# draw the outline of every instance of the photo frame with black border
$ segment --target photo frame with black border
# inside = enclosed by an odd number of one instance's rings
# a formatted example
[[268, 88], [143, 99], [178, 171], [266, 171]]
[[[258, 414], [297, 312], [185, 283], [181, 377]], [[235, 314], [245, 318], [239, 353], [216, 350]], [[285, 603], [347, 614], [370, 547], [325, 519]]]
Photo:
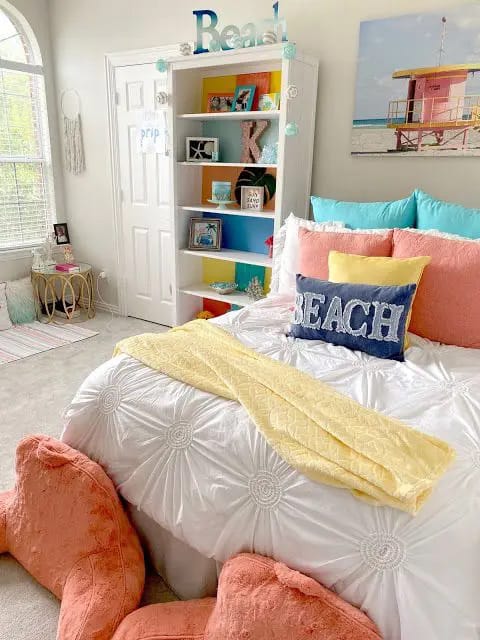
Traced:
[[214, 162], [218, 159], [219, 147], [219, 139], [212, 137], [186, 137], [186, 162]]
[[61, 245], [70, 244], [70, 241], [67, 223], [55, 223], [53, 226], [57, 245]]

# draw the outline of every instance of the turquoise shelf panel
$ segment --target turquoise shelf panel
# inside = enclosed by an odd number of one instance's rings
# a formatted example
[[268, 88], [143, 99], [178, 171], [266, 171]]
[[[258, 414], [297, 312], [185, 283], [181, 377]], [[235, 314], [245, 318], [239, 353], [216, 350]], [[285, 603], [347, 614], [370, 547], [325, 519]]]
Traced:
[[262, 285], [266, 284], [265, 283], [265, 268], [253, 265], [248, 265], [244, 264], [236, 263], [235, 270], [235, 281], [238, 285], [238, 290], [243, 291], [244, 292], [252, 278], [256, 276], [259, 280]]
[[[219, 152], [220, 156], [219, 160], [222, 162], [239, 162], [241, 151], [241, 130], [240, 123], [235, 121], [212, 121], [203, 123], [203, 131], [202, 135], [205, 137], [214, 137], [219, 138]], [[269, 121], [270, 125], [258, 140], [259, 147], [262, 149], [264, 145], [278, 143], [279, 131], [278, 121]]]
[[264, 244], [265, 240], [273, 234], [274, 230], [274, 222], [272, 219], [258, 218], [252, 218], [241, 215], [237, 216], [210, 213], [202, 215], [205, 217], [222, 219], [222, 227], [222, 248], [253, 252], [257, 253], [268, 254], [268, 247]]

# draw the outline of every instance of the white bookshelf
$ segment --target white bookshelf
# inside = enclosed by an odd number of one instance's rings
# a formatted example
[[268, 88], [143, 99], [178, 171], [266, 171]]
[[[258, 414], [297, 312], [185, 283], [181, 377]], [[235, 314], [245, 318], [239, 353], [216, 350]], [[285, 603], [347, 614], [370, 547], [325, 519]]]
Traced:
[[180, 119], [202, 121], [208, 121], [215, 120], [222, 121], [235, 120], [239, 121], [246, 120], [276, 120], [280, 118], [281, 110], [275, 110], [273, 111], [261, 111], [239, 112], [200, 113], [177, 114], [176, 118]]
[[206, 258], [259, 266], [268, 268], [272, 266], [272, 259], [267, 255], [259, 253], [227, 249], [223, 249], [220, 251], [208, 251], [183, 249], [179, 253], [200, 258]]
[[[273, 261], [264, 253], [226, 249], [219, 251], [194, 251], [187, 248], [190, 219], [204, 213], [211, 215], [240, 216], [246, 219], [245, 224], [260, 225], [273, 220], [273, 232], [277, 232], [285, 218], [292, 212], [299, 217], [308, 218], [317, 95], [318, 61], [298, 52], [294, 60], [283, 59], [283, 44], [276, 44], [215, 53], [179, 57], [169, 61], [169, 126], [171, 138], [170, 162], [175, 248], [175, 324], [181, 324], [191, 319], [202, 307], [204, 298], [244, 306], [249, 303], [248, 296], [242, 291], [227, 295], [216, 294], [203, 279], [203, 258], [269, 268]], [[224, 127], [238, 127], [241, 122], [250, 120], [269, 120], [272, 127], [278, 128], [278, 158], [276, 164], [244, 164], [240, 162], [185, 162], [185, 141], [187, 137], [203, 136], [204, 127], [209, 127], [209, 136], [217, 121]], [[202, 90], [204, 78], [281, 70], [281, 92], [280, 109], [270, 112], [254, 111], [248, 112], [202, 113]], [[245, 167], [269, 169], [276, 174], [275, 211], [244, 212], [240, 208], [218, 207], [203, 204], [202, 185], [203, 170], [213, 171], [212, 167], [239, 168]], [[286, 124], [294, 121], [298, 125], [299, 135], [289, 137], [285, 135]], [[287, 100], [287, 88], [294, 84], [298, 90], [298, 98]], [[220, 135], [220, 154], [222, 154], [222, 135]]]
[[214, 162], [180, 161], [177, 163], [181, 166], [192, 166], [203, 167], [207, 166], [216, 167], [233, 167], [233, 168], [246, 166], [255, 168], [272, 168], [276, 169], [278, 166], [277, 164], [245, 163], [237, 162], [239, 163], [225, 162]]
[[244, 210], [232, 207], [230, 208], [199, 204], [197, 205], [182, 206], [178, 208], [182, 211], [187, 212], [207, 213], [219, 215], [226, 215], [241, 216], [255, 218], [275, 219], [275, 212], [273, 211], [266, 210], [258, 212], [249, 210]]
[[181, 293], [199, 298], [207, 298], [221, 302], [224, 302], [242, 307], [246, 306], [251, 303], [246, 293], [242, 292], [234, 292], [230, 294], [224, 294], [224, 295], [217, 293], [204, 283], [196, 283], [182, 289]]

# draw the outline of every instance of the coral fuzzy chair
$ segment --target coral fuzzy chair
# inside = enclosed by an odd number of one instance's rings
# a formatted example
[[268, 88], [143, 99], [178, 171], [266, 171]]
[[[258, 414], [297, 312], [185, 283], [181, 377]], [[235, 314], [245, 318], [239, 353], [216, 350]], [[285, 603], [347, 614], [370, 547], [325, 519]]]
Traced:
[[41, 584], [62, 600], [57, 640], [110, 640], [115, 630], [126, 615], [138, 606], [144, 586], [145, 572], [143, 554], [138, 538], [123, 509], [113, 484], [100, 466], [67, 445], [45, 436], [30, 436], [21, 441], [17, 449], [16, 466], [17, 477], [15, 490], [0, 494], [0, 553], [9, 552]]
[[242, 554], [226, 562], [220, 576], [217, 600], [210, 598], [192, 601], [153, 605], [138, 610], [126, 617], [115, 634], [113, 640], [330, 640], [382, 640], [379, 632], [367, 616], [312, 579], [268, 558], [250, 554]]

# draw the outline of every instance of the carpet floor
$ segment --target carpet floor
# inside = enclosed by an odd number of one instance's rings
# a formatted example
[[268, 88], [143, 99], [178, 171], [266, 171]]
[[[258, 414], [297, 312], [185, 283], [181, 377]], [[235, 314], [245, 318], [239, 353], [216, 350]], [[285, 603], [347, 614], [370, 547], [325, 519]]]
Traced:
[[[130, 318], [113, 317], [105, 313], [99, 313], [96, 318], [85, 323], [81, 326], [100, 332], [97, 336], [63, 347], [8, 364], [0, 368], [0, 492], [14, 486], [14, 457], [17, 444], [23, 436], [33, 433], [44, 433], [58, 438], [62, 429], [61, 414], [86, 376], [99, 365], [110, 357], [116, 343], [123, 338], [140, 333], [161, 330], [157, 325]], [[59, 609], [59, 604], [55, 597], [36, 583], [10, 555], [1, 555], [0, 560], [0, 640], [55, 640]], [[168, 601], [176, 599], [157, 574], [150, 571], [148, 577], [143, 600], [145, 604]]]

